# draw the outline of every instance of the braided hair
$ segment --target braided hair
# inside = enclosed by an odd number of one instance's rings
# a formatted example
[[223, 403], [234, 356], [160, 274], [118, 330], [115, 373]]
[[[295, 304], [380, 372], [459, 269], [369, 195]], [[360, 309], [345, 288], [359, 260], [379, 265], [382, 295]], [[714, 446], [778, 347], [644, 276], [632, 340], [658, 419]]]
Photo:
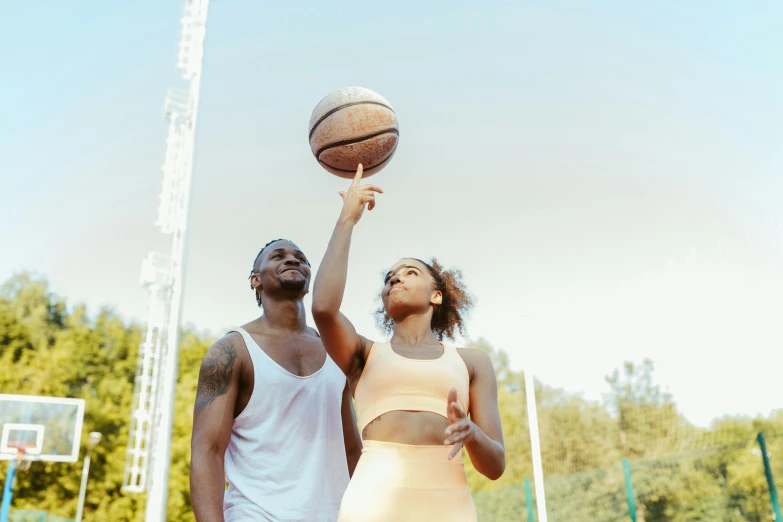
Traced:
[[[442, 304], [435, 305], [430, 325], [433, 332], [440, 341], [445, 337], [453, 339], [456, 331], [463, 335], [465, 328], [465, 319], [474, 303], [473, 297], [469, 294], [463, 281], [461, 271], [457, 269], [446, 270], [434, 257], [430, 264], [416, 258], [408, 258], [422, 263], [428, 270], [433, 279], [435, 289], [442, 293]], [[394, 324], [392, 319], [387, 313], [382, 303], [375, 313], [378, 326], [382, 331], [388, 335], [392, 334]]]
[[[279, 238], [280, 239], [275, 239], [269, 242], [261, 248], [254, 260], [250, 274], [249, 281], [256, 272], [258, 265], [260, 259], [263, 252], [267, 247], [273, 243], [280, 241], [287, 241], [291, 242], [290, 240]], [[251, 284], [250, 287], [255, 293], [257, 304], [260, 308], [262, 305], [262, 299], [261, 295]]]

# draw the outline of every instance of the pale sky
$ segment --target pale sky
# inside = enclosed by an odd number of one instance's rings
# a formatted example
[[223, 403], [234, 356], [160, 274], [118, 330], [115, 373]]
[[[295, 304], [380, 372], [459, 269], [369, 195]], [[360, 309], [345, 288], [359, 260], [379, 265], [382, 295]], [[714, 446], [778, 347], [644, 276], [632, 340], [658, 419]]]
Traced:
[[[603, 377], [626, 361], [654, 360], [657, 381], [669, 390], [688, 419], [703, 425], [721, 414], [766, 414], [783, 405], [783, 178], [783, 34], [779, 29], [783, 6], [778, 2], [554, 2], [297, 2], [215, 1], [210, 5], [192, 200], [184, 320], [216, 335], [258, 314], [246, 277], [259, 247], [280, 236], [296, 241], [317, 267], [340, 209], [339, 191], [347, 184], [318, 167], [307, 145], [307, 124], [313, 107], [328, 91], [356, 84], [379, 92], [396, 108], [402, 137], [394, 160], [371, 181], [384, 189], [376, 210], [364, 216], [354, 238], [344, 312], [364, 335], [379, 338], [372, 315], [384, 270], [400, 257], [437, 257], [447, 266], [460, 268], [477, 301], [467, 332], [509, 352], [514, 368], [530, 367], [541, 381], [598, 400], [608, 389]], [[0, 15], [0, 280], [22, 269], [45, 275], [70, 304], [111, 305], [127, 318], [144, 321], [146, 293], [138, 284], [142, 258], [152, 249], [168, 251], [168, 239], [154, 227], [166, 128], [161, 112], [167, 88], [178, 85], [175, 67], [181, 5], [179, 1], [63, 2], [3, 2]]]

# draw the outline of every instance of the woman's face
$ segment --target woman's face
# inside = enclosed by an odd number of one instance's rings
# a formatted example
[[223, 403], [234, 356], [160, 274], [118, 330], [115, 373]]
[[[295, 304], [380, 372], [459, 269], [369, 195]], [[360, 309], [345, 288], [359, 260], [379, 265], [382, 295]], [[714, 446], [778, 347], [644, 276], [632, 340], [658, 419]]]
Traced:
[[417, 313], [425, 313], [434, 305], [442, 304], [442, 293], [435, 289], [435, 282], [426, 265], [416, 260], [406, 258], [395, 263], [386, 275], [384, 287], [382, 291], [382, 299], [384, 307], [387, 313], [393, 320], [398, 321], [409, 315]]

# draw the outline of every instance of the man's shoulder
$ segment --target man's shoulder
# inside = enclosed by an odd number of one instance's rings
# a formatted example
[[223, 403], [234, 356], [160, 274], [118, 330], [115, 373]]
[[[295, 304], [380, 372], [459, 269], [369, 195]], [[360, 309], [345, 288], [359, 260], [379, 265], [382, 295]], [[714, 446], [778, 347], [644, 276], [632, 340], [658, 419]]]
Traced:
[[307, 334], [313, 336], [318, 339], [320, 340], [321, 338], [320, 334], [316, 328], [310, 327], [308, 325], [307, 330]]
[[241, 334], [236, 331], [228, 331], [221, 337], [214, 341], [204, 355], [204, 363], [217, 358], [227, 358], [232, 361], [239, 361], [242, 368], [248, 356], [248, 350], [245, 342]]
[[237, 331], [230, 330], [213, 342], [208, 351], [221, 350], [225, 350], [230, 348], [234, 348], [238, 345], [243, 346], [244, 342], [242, 335]]

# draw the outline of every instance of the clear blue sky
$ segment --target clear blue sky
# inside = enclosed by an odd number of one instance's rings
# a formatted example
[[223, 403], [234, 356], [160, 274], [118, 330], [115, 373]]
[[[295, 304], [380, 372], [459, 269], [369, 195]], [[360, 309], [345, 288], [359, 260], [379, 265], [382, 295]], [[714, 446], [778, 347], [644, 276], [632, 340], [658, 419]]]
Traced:
[[[477, 301], [468, 332], [510, 352], [515, 368], [530, 365], [544, 382], [598, 399], [607, 389], [602, 377], [625, 360], [654, 359], [658, 381], [671, 391], [688, 417], [702, 424], [723, 413], [765, 414], [781, 404], [783, 279], [783, 38], [779, 29], [783, 6], [778, 2], [589, 2], [395, 2], [278, 3], [218, 0], [210, 6], [197, 146], [184, 318], [215, 334], [257, 314], [245, 278], [258, 248], [273, 237], [291, 237], [317, 262], [323, 252], [339, 209], [341, 181], [319, 169], [305, 139], [310, 112], [323, 95], [341, 86], [361, 85], [378, 91], [395, 106], [401, 125], [401, 143], [392, 164], [372, 180], [387, 191], [356, 232], [345, 311], [363, 334], [378, 337], [371, 315], [382, 271], [399, 257], [436, 255], [447, 265], [461, 268]], [[22, 269], [47, 275], [57, 293], [92, 307], [109, 304], [127, 317], [144, 320], [146, 293], [137, 285], [141, 260], [150, 249], [167, 249], [167, 240], [154, 227], [166, 127], [161, 118], [165, 90], [177, 84], [175, 65], [180, 2], [4, 2], [0, 16], [0, 280]]]

